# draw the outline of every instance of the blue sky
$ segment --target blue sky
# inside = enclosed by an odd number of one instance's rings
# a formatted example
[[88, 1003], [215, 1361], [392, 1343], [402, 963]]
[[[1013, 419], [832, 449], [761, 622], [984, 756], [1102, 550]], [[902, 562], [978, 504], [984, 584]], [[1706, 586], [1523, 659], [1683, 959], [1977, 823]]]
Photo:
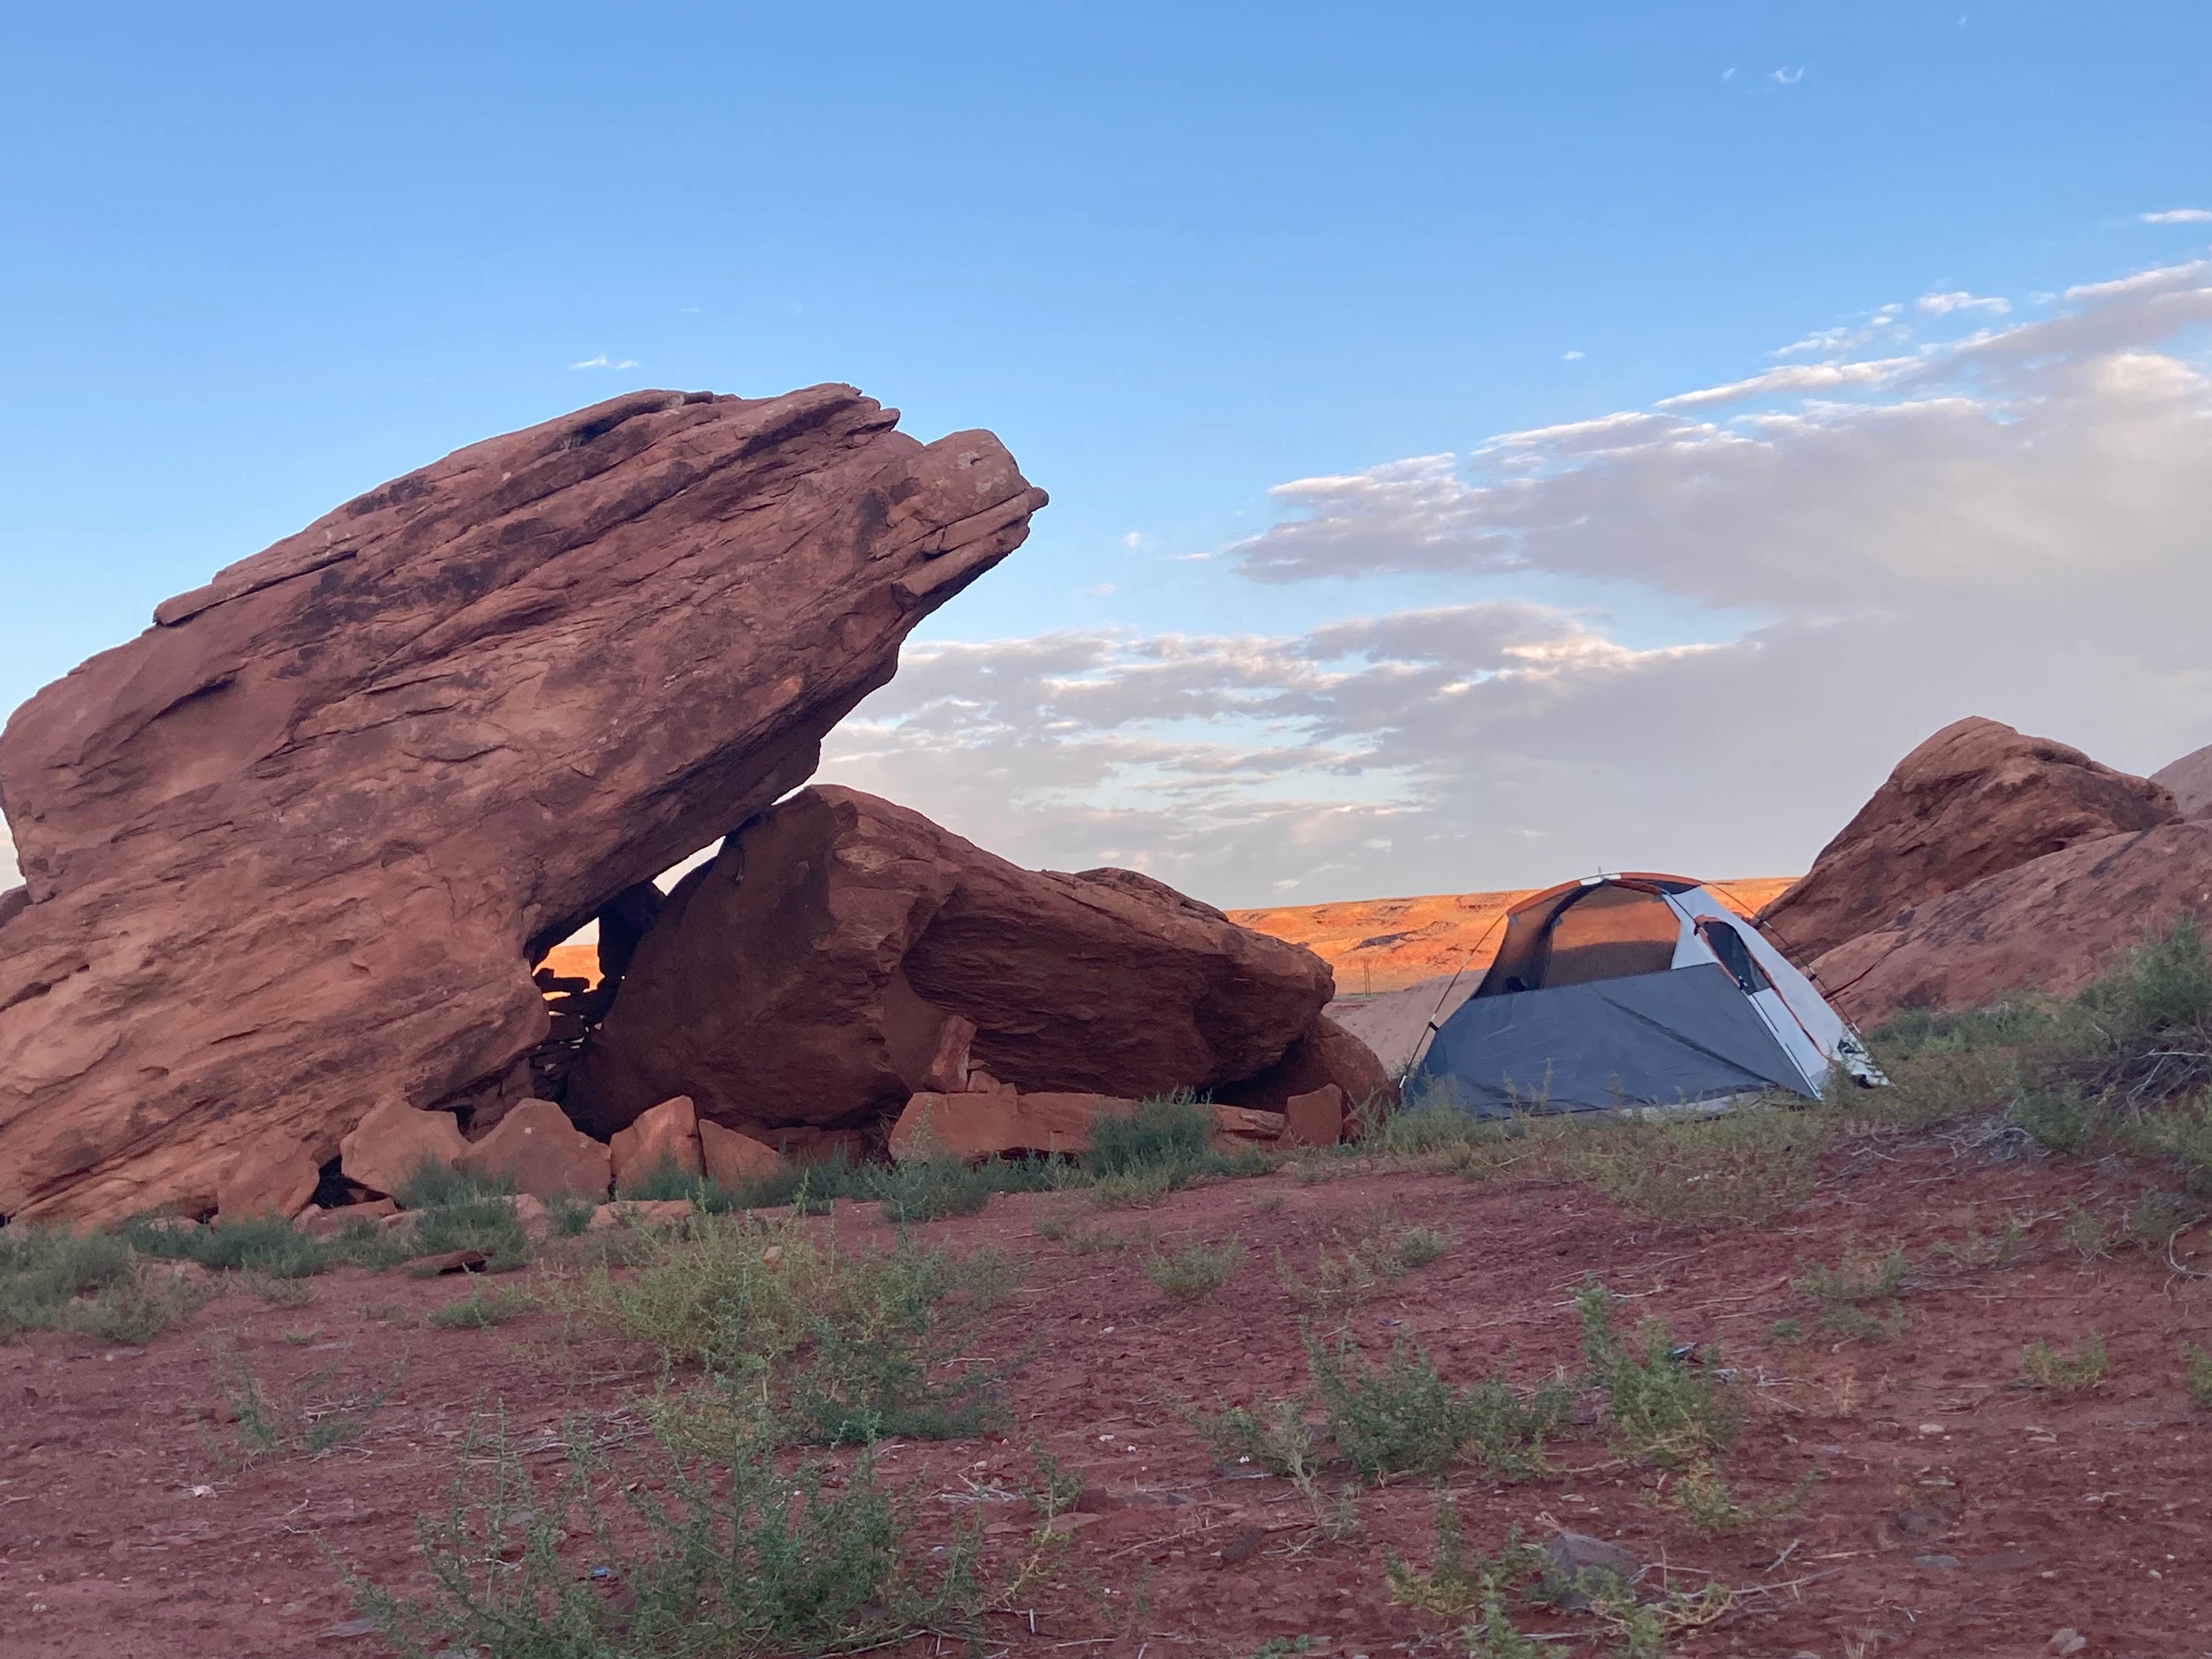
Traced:
[[[2054, 447], [2081, 460], [2061, 538], [2094, 564], [2112, 491], [2164, 501], [2148, 567], [2122, 556], [2094, 587], [2175, 601], [2204, 561], [2188, 459], [2202, 390], [2094, 365], [2204, 362], [2197, 277], [2172, 278], [2158, 305], [2073, 291], [2197, 261], [2212, 242], [2212, 10], [2196, 5], [1554, 6], [876, 7], [530, 5], [52, 9], [10, 29], [0, 196], [2, 708], [143, 625], [152, 605], [374, 483], [466, 442], [640, 385], [760, 393], [843, 379], [900, 408], [917, 434], [988, 425], [1054, 498], [1024, 550], [926, 627], [909, 672], [833, 750], [833, 774], [892, 793], [1032, 863], [1136, 862], [1224, 903], [1494, 885], [1665, 856], [1720, 874], [1799, 867], [1905, 745], [1958, 714], [1991, 713], [2146, 769], [2212, 737], [2212, 694], [2176, 641], [2075, 634], [2083, 606], [2021, 562], [2038, 529], [1990, 529]], [[1570, 673], [1696, 675], [1759, 644], [1769, 667], [1800, 649], [1776, 628], [1858, 628], [1833, 596], [1773, 571], [1881, 554], [1802, 527], [1778, 553], [1761, 515], [1817, 495], [1840, 471], [1887, 548], [1995, 538], [1968, 562], [2054, 667], [2011, 683], [2016, 662], [1856, 684], [1848, 659], [1803, 653], [1805, 685], [1736, 690], [1827, 757], [1819, 767], [1765, 764], [1785, 728], [1733, 730], [1685, 691], [1583, 694]], [[1686, 542], [1701, 457], [1491, 441], [1678, 400], [1786, 364], [1888, 362], [1905, 353], [1948, 367], [1754, 390], [1714, 416], [1820, 424]], [[1583, 542], [1485, 554], [1455, 490], [1603, 475]], [[1936, 440], [1923, 428], [1884, 470], [1835, 388], [1871, 410], [1966, 398], [1959, 472], [1897, 487]], [[1960, 341], [2075, 313], [2112, 321], [2069, 336], [2079, 399]], [[1885, 591], [1877, 656], [1972, 629], [1960, 585]], [[1755, 763], [1748, 794], [1714, 822], [1637, 769], [1658, 748], [1694, 769]], [[2153, 479], [2114, 477], [2107, 434], [2148, 419], [2182, 446]], [[1435, 672], [1420, 712], [1377, 701], [1355, 715], [1348, 687]], [[2035, 455], [1978, 446], [2061, 404], [2072, 412]], [[982, 714], [967, 670], [1003, 687], [1017, 660], [1043, 677]], [[950, 782], [914, 758], [951, 738], [976, 764]], [[1369, 481], [1356, 489], [1270, 493], [1313, 477]], [[1407, 647], [1425, 615], [1455, 643]], [[1467, 639], [1508, 656], [1449, 665]]]

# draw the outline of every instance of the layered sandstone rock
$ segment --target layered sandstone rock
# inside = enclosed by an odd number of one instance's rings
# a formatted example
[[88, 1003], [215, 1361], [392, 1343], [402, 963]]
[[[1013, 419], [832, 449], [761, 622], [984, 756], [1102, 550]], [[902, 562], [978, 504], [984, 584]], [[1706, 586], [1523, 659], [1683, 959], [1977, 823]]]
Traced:
[[1820, 958], [1816, 968], [1832, 1000], [1863, 1025], [1873, 1025], [1906, 1007], [1958, 1008], [1985, 1004], [2008, 994], [2039, 990], [2060, 995], [2077, 989], [2109, 967], [2113, 957], [2185, 910], [2212, 928], [2212, 823], [2198, 820], [2090, 841], [1993, 875], [1899, 915], [1890, 927], [1861, 935]]
[[288, 1126], [324, 1161], [382, 1093], [424, 1108], [477, 1091], [495, 1113], [538, 1086], [519, 1061], [549, 1029], [528, 964], [601, 910], [635, 934], [647, 919], [637, 886], [805, 781], [826, 730], [894, 671], [899, 643], [916, 622], [1017, 546], [1042, 498], [988, 434], [964, 433], [925, 446], [893, 430], [896, 416], [846, 386], [825, 386], [763, 400], [643, 392], [467, 448], [369, 493], [158, 610], [151, 631], [87, 663], [19, 709], [0, 739], [0, 787], [28, 890], [0, 925], [0, 1215], [100, 1217], [211, 1203], [227, 1160], [271, 1126]]
[[858, 1124], [899, 1110], [915, 1093], [946, 1094], [959, 1060], [1022, 1092], [1140, 1098], [1182, 1088], [1212, 1091], [1267, 1072], [1312, 1028], [1332, 989], [1328, 969], [1308, 951], [1237, 927], [1221, 914], [1133, 872], [1103, 870], [1073, 875], [1021, 870], [902, 807], [848, 789], [816, 787], [779, 804], [728, 839], [715, 861], [684, 878], [639, 947], [621, 990], [573, 1079], [566, 1105], [586, 1126], [606, 1133], [672, 1093], [690, 1094], [703, 1116], [748, 1132], [759, 1124]]
[[2076, 844], [2170, 823], [2180, 816], [2173, 798], [2161, 785], [2103, 766], [2067, 745], [2022, 734], [1996, 721], [1972, 717], [1946, 726], [1912, 750], [1819, 857], [1807, 875], [1760, 913], [1757, 921], [1801, 962], [1809, 961], [1861, 934], [1887, 927], [1901, 912]]

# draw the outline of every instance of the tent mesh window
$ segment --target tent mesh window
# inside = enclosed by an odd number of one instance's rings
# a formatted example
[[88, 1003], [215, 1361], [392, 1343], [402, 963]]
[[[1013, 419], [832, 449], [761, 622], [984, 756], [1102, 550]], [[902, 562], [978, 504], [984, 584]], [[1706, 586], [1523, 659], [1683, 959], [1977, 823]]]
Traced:
[[1753, 957], [1737, 929], [1733, 925], [1716, 918], [1705, 918], [1698, 924], [1698, 930], [1717, 957], [1747, 995], [1767, 988], [1771, 981]]
[[1477, 994], [1492, 995], [1549, 988], [1665, 971], [1672, 966], [1681, 921], [1662, 893], [1609, 883], [1567, 892], [1554, 904], [1531, 908], [1514, 915], [1497, 959]]

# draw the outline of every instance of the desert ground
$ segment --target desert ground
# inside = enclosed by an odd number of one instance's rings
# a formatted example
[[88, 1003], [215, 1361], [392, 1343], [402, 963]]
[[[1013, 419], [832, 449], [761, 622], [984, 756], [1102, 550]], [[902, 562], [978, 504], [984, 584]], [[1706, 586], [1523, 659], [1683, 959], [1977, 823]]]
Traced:
[[[559, 1516], [565, 1565], [595, 1596], [618, 1599], [649, 1545], [632, 1527], [598, 1539], [551, 1494], [586, 1446], [604, 1457], [589, 1479], [611, 1498], [671, 1492], [677, 1462], [648, 1425], [699, 1386], [699, 1370], [592, 1312], [592, 1277], [647, 1278], [720, 1237], [796, 1250], [999, 1252], [1006, 1279], [938, 1361], [1003, 1370], [983, 1426], [936, 1440], [895, 1435], [873, 1448], [876, 1476], [911, 1505], [905, 1545], [924, 1571], [959, 1527], [977, 1528], [987, 1589], [928, 1630], [870, 1638], [883, 1651], [1239, 1655], [1522, 1651], [1451, 1643], [1479, 1601], [1468, 1575], [1436, 1568], [1437, 1504], [1456, 1508], [1468, 1559], [1571, 1531], [1624, 1548], [1649, 1621], [1505, 1600], [1513, 1625], [1551, 1653], [2185, 1655], [2212, 1649], [2201, 1547], [2212, 1458], [2212, 1381], [2192, 1397], [2183, 1344], [2212, 1330], [2211, 1245], [2199, 1211], [2146, 1209], [2145, 1193], [2178, 1193], [2172, 1171], [2132, 1157], [2056, 1155], [1972, 1100], [1983, 1073], [1938, 1056], [1884, 1100], [1777, 1116], [1778, 1135], [1724, 1146], [1692, 1126], [1318, 1154], [1127, 1202], [1088, 1190], [998, 1194], [975, 1215], [894, 1227], [875, 1203], [846, 1198], [825, 1215], [763, 1211], [541, 1241], [514, 1272], [430, 1277], [343, 1266], [296, 1279], [251, 1271], [194, 1274], [188, 1310], [142, 1346], [54, 1332], [0, 1346], [6, 1415], [1, 1563], [11, 1656], [392, 1652], [362, 1584], [420, 1596], [453, 1483], [484, 1499], [499, 1431], [533, 1496], [509, 1500]], [[1448, 1387], [1572, 1378], [1556, 1431], [1519, 1468], [1463, 1443], [1407, 1468], [1355, 1468], [1313, 1388], [1304, 1338], [1380, 1368], [1395, 1346], [1426, 1355]], [[1626, 1423], [1626, 1398], [1589, 1379], [1576, 1296], [1602, 1284], [1632, 1356], [1644, 1321], [1664, 1322], [1644, 1360], [1711, 1392], [1727, 1425], [1711, 1441]], [[1314, 1426], [1304, 1485], [1200, 1428], [1208, 1415], [1277, 1399]], [[1161, 1267], [1194, 1249], [1232, 1257], [1219, 1285], [1187, 1284]], [[512, 1517], [471, 1571], [512, 1574], [526, 1524]], [[531, 1644], [511, 1631], [490, 1653], [630, 1652], [624, 1645]], [[851, 1474], [858, 1453], [792, 1449], [781, 1456]], [[1061, 1497], [1036, 1498], [1040, 1453], [1059, 1465]]]

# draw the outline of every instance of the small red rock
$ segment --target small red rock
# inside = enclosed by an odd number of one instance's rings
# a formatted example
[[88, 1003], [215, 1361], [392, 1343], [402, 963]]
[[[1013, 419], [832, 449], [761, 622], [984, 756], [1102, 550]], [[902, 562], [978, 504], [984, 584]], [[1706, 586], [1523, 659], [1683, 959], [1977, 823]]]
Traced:
[[514, 1105], [485, 1138], [470, 1146], [455, 1164], [461, 1171], [507, 1179], [517, 1192], [544, 1200], [567, 1194], [599, 1200], [606, 1194], [610, 1183], [611, 1149], [575, 1127], [554, 1102], [530, 1098]]
[[234, 1159], [218, 1188], [217, 1206], [220, 1218], [233, 1221], [258, 1217], [291, 1218], [307, 1204], [319, 1182], [319, 1165], [305, 1146], [289, 1130], [276, 1129], [265, 1132], [247, 1144]]
[[610, 1147], [615, 1187], [618, 1194], [666, 1165], [693, 1177], [702, 1174], [697, 1116], [690, 1097], [679, 1095], [659, 1103], [614, 1135]]
[[784, 1166], [785, 1160], [775, 1147], [756, 1139], [710, 1121], [701, 1120], [697, 1126], [702, 1161], [707, 1177], [725, 1189], [735, 1189], [772, 1175]]
[[372, 1109], [340, 1143], [342, 1171], [347, 1178], [374, 1192], [393, 1195], [428, 1162], [453, 1166], [469, 1150], [451, 1114], [415, 1110], [396, 1097], [388, 1097]]

